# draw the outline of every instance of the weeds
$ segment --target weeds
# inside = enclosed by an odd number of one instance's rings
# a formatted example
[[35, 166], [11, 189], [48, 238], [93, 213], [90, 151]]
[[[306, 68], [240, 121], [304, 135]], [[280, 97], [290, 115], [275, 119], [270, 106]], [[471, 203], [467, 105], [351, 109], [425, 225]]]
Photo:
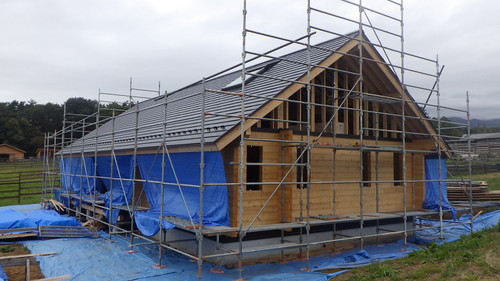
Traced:
[[14, 249], [13, 245], [6, 245], [8, 246], [0, 247], [0, 252], [2, 253], [6, 253], [14, 251]]

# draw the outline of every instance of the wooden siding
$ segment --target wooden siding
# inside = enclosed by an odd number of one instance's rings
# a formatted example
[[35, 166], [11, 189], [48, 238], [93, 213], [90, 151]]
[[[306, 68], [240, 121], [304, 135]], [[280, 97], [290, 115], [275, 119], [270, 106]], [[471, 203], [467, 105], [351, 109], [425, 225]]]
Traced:
[[[351, 215], [360, 213], [360, 150], [337, 149], [334, 155], [334, 148], [316, 148], [311, 149], [311, 172], [310, 177], [312, 182], [331, 182], [311, 184], [309, 216], [334, 215]], [[279, 188], [259, 217], [255, 221], [256, 225], [270, 224], [293, 221], [306, 216], [306, 189], [297, 188], [297, 167], [293, 167], [283, 185]], [[372, 183], [368, 186], [363, 187], [363, 213], [403, 211], [403, 185], [388, 183]], [[283, 163], [290, 164], [294, 162], [297, 156], [297, 148], [290, 146], [282, 147], [282, 142], [246, 141], [245, 146], [263, 146], [263, 163]], [[243, 190], [243, 219], [244, 225], [248, 225], [255, 217], [265, 202], [276, 188], [276, 184], [263, 185], [259, 190]], [[394, 181], [393, 152], [379, 152], [371, 151], [371, 181]], [[223, 157], [226, 164], [226, 177], [234, 183], [239, 183], [239, 165], [229, 165], [229, 162], [239, 163], [239, 143], [234, 142], [223, 150]], [[406, 154], [406, 177], [408, 181], [424, 179], [424, 154]], [[424, 183], [406, 183], [406, 206], [408, 210], [421, 208], [424, 197]], [[291, 130], [283, 130], [279, 132], [272, 132], [252, 131], [249, 137], [259, 139], [276, 139], [303, 140], [304, 136], [293, 134]], [[262, 166], [262, 182], [279, 182], [291, 167], [286, 165], [280, 166]], [[229, 185], [230, 219], [232, 226], [238, 226], [239, 194], [239, 185]], [[431, 149], [432, 141], [419, 141], [406, 143], [408, 149]], [[356, 143], [357, 138], [336, 138], [337, 145], [347, 147]], [[378, 145], [401, 145], [399, 141], [378, 141]], [[324, 136], [319, 143], [324, 145], [333, 143], [333, 138]], [[365, 145], [374, 145], [376, 140], [365, 140]], [[376, 193], [378, 184], [379, 202], [377, 211]], [[338, 183], [334, 185], [331, 181], [349, 181], [353, 183]], [[282, 206], [282, 197], [284, 202]]]

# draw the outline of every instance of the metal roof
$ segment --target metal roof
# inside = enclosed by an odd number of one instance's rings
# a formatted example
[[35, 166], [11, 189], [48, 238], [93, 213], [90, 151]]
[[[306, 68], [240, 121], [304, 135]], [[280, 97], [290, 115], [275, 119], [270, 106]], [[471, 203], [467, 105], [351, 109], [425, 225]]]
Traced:
[[[201, 136], [202, 88], [202, 83], [198, 82], [170, 94], [150, 99], [140, 103], [76, 141], [66, 148], [63, 153], [71, 153], [98, 151], [110, 151], [112, 145], [114, 150], [126, 150], [135, 148], [135, 136], [137, 133], [137, 148], [157, 148], [163, 139], [164, 123], [166, 119], [166, 142], [168, 146], [191, 145], [199, 144]], [[292, 84], [307, 72], [307, 49], [303, 49], [280, 57], [282, 59], [272, 59], [247, 68], [247, 73], [265, 66], [265, 71], [245, 83], [245, 94], [255, 95], [259, 97], [245, 97], [245, 117], [252, 114]], [[205, 115], [205, 143], [214, 143], [226, 133], [239, 124], [240, 120], [237, 116], [241, 115], [241, 97], [234, 95], [206, 92], [205, 99], [205, 112], [213, 114]], [[359, 34], [358, 32], [354, 32], [319, 44], [311, 50], [311, 64], [319, 64]], [[205, 82], [206, 89], [223, 90], [241, 75], [241, 69], [233, 72], [210, 79]], [[230, 88], [232, 92], [241, 92], [241, 85]], [[268, 77], [275, 77], [281, 80], [273, 79]]]
[[[499, 139], [500, 137], [500, 133], [482, 133], [480, 134], [471, 134], [470, 137], [471, 140], [475, 140], [490, 139]], [[467, 138], [466, 134], [465, 136], [464, 134], [463, 138]]]

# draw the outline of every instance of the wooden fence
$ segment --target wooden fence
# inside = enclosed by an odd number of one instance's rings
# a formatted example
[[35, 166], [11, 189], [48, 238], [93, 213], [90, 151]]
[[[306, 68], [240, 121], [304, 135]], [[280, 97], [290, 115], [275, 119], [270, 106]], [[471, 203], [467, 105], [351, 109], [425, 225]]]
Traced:
[[[500, 161], [490, 161], [476, 160], [471, 162], [471, 168], [472, 174], [482, 174], [489, 173], [500, 172]], [[447, 164], [447, 170], [453, 174], [468, 174], [468, 163], [461, 161], [462, 162], [449, 161]]]
[[5, 205], [27, 203], [31, 203], [39, 201], [41, 197], [43, 176], [42, 172], [36, 171], [29, 171], [27, 172], [6, 172], [4, 173], [0, 172], [0, 205]]
[[19, 204], [27, 204], [39, 202], [42, 194], [43, 178], [43, 162], [36, 159], [25, 159], [27, 160], [10, 161], [6, 162], [4, 161], [0, 162], [0, 206]]

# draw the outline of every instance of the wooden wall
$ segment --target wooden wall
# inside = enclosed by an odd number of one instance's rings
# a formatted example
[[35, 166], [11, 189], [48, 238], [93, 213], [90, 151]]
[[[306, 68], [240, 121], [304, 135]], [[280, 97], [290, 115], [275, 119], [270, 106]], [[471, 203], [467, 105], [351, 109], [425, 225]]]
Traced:
[[[311, 149], [311, 172], [310, 177], [312, 182], [350, 181], [354, 183], [324, 183], [312, 184], [310, 188], [310, 216], [331, 215], [351, 215], [360, 213], [360, 185], [361, 175], [359, 150], [332, 149], [333, 137], [322, 136], [319, 143], [325, 147]], [[290, 168], [290, 165], [261, 166], [262, 182], [280, 182], [286, 173], [290, 172], [283, 185], [279, 187], [267, 206], [262, 213], [256, 220], [255, 224], [259, 225], [295, 221], [306, 216], [307, 189], [300, 188], [296, 183], [297, 179], [297, 167]], [[403, 186], [390, 182], [363, 186], [363, 213], [403, 211]], [[283, 147], [281, 142], [272, 142], [246, 141], [245, 146], [262, 146], [263, 163], [279, 163], [292, 164], [297, 156], [297, 148], [292, 146]], [[244, 210], [243, 217], [244, 225], [248, 225], [254, 218], [265, 202], [276, 188], [277, 184], [262, 185], [259, 190], [243, 190], [243, 204]], [[394, 181], [394, 152], [376, 152], [372, 151], [370, 157], [371, 181]], [[239, 142], [235, 142], [223, 150], [223, 157], [226, 164], [226, 174], [228, 181], [239, 183]], [[406, 160], [406, 180], [417, 180], [424, 179], [424, 154], [417, 153], [413, 154], [407, 153]], [[406, 183], [406, 208], [409, 210], [421, 208], [424, 197], [424, 183]], [[260, 139], [275, 139], [304, 140], [304, 135], [294, 135], [291, 130], [282, 130], [278, 132], [251, 131], [250, 137]], [[232, 226], [237, 226], [238, 222], [239, 200], [239, 185], [229, 186], [230, 221]], [[406, 142], [407, 149], [430, 149], [431, 141]], [[347, 147], [355, 145], [359, 138], [336, 138], [337, 145]], [[378, 141], [378, 145], [400, 145], [399, 141]], [[365, 140], [364, 145], [375, 145], [375, 140]], [[376, 196], [377, 187], [379, 195], [378, 210]], [[245, 149], [244, 160], [247, 157]], [[243, 177], [246, 179], [246, 170]], [[282, 197], [284, 202], [282, 206]]]

